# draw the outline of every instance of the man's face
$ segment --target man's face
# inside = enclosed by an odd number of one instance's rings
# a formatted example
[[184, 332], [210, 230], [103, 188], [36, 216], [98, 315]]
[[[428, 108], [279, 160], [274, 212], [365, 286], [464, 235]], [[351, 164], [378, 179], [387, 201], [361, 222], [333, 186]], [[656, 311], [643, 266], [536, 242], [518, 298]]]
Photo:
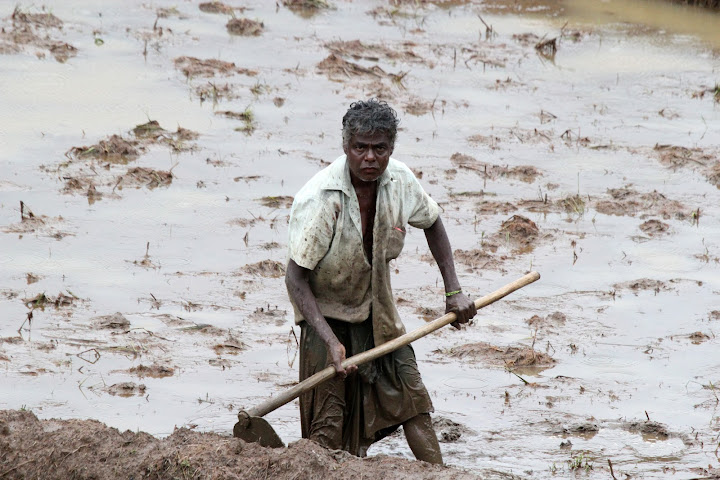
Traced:
[[378, 132], [370, 135], [353, 135], [344, 150], [347, 157], [347, 161], [353, 180], [359, 180], [363, 182], [372, 182], [377, 180], [387, 168], [393, 149], [390, 143], [387, 133], [382, 132]]

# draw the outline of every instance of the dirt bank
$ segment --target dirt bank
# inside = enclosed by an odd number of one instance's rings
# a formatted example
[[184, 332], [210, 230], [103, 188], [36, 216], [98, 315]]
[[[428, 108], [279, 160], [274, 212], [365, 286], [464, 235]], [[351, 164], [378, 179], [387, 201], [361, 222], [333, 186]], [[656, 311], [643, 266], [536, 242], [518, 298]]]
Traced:
[[280, 480], [342, 478], [413, 479], [444, 479], [465, 480], [487, 478], [451, 468], [386, 456], [361, 459], [340, 451], [329, 451], [308, 440], [299, 440], [286, 448], [271, 449], [230, 437], [209, 433], [200, 433], [184, 428], [177, 429], [167, 438], [159, 439], [142, 432], [120, 431], [93, 420], [39, 420], [32, 412], [4, 410], [0, 412], [0, 478], [7, 479], [41, 478], [46, 479], [90, 479], [97, 480], [125, 478], [237, 480], [271, 478]]
[[[132, 0], [55, 2], [50, 10], [26, 1], [0, 10], [0, 53], [3, 64], [0, 129], [0, 404], [0, 479], [54, 475], [58, 478], [116, 478], [113, 468], [136, 477], [251, 478], [480, 476], [484, 478], [683, 479], [715, 475], [719, 464], [720, 309], [720, 90], [720, 17], [709, 10], [646, 0], [374, 0], [186, 2]], [[287, 221], [294, 196], [308, 179], [342, 153], [339, 121], [351, 101], [375, 95], [398, 109], [401, 126], [393, 156], [409, 166], [442, 209], [463, 291], [476, 299], [534, 269], [543, 279], [483, 310], [468, 328], [440, 330], [414, 343], [421, 375], [434, 403], [433, 417], [445, 461], [472, 474], [408, 463], [413, 457], [401, 431], [370, 447], [368, 461], [320, 450], [301, 440], [297, 403], [292, 402], [266, 416], [289, 449], [270, 451], [229, 438], [239, 408], [250, 408], [297, 384], [298, 335], [283, 279], [287, 256]], [[409, 229], [403, 253], [390, 264], [399, 313], [409, 332], [445, 313], [442, 279], [421, 231]]]

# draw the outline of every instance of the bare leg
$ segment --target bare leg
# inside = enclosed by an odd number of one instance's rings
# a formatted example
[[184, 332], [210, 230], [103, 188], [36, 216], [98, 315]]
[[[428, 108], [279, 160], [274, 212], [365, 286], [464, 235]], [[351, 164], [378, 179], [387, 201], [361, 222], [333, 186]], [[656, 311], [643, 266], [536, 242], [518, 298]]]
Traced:
[[436, 464], [443, 464], [442, 455], [438, 441], [432, 425], [431, 419], [429, 414], [419, 414], [405, 422], [403, 425], [404, 432], [409, 446], [416, 458], [416, 459]]

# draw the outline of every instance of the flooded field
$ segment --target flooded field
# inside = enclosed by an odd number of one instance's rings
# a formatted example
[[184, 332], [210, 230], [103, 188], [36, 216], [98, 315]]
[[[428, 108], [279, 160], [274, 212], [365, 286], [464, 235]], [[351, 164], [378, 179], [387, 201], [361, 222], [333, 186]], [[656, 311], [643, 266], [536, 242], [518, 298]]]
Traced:
[[[477, 298], [535, 269], [542, 279], [480, 312], [470, 328], [442, 330], [414, 344], [422, 374], [436, 408], [434, 416], [446, 463], [485, 478], [717, 478], [720, 474], [720, 89], [720, 16], [709, 11], [648, 0], [618, 1], [312, 1], [321, 8], [291, 9], [293, 3], [256, 0], [221, 3], [75, 0], [48, 4], [0, 2], [0, 409], [29, 410], [42, 419], [96, 419], [112, 427], [167, 437], [177, 427], [229, 435], [240, 407], [251, 407], [296, 383], [298, 336], [283, 281], [288, 217], [293, 196], [307, 179], [341, 154], [340, 120], [351, 101], [371, 97], [387, 100], [400, 113], [401, 125], [394, 157], [408, 164], [442, 208], [464, 291]], [[411, 231], [392, 280], [400, 312], [409, 331], [444, 313], [442, 280], [420, 231]], [[266, 416], [287, 444], [300, 438], [299, 410], [294, 402]], [[371, 447], [369, 454], [414, 458], [400, 433]]]

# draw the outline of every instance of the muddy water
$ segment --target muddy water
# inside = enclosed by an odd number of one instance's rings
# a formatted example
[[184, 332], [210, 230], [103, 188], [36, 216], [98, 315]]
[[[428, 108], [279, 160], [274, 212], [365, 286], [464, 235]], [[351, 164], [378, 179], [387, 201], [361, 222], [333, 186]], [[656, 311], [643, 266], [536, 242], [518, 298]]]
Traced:
[[[407, 5], [383, 10], [382, 2], [335, 2], [335, 9], [302, 16], [268, 2], [243, 2], [236, 15], [264, 21], [263, 34], [247, 37], [227, 34], [227, 16], [202, 13], [196, 4], [73, 1], [49, 9], [65, 25], [39, 31], [78, 50], [62, 64], [42, 45], [23, 45], [18, 53], [1, 56], [0, 195], [0, 369], [2, 373], [2, 408], [30, 408], [40, 417], [95, 418], [115, 427], [168, 435], [176, 425], [229, 433], [238, 407], [252, 406], [295, 382], [297, 361], [291, 311], [277, 265], [285, 263], [287, 201], [312, 174], [339, 154], [339, 121], [350, 101], [374, 94], [389, 100], [401, 113], [402, 129], [394, 156], [408, 163], [443, 209], [465, 291], [481, 296], [532, 269], [542, 273], [541, 281], [486, 309], [470, 329], [438, 332], [415, 346], [439, 418], [460, 424], [439, 426], [446, 462], [479, 472], [495, 470], [528, 478], [568, 477], [609, 478], [609, 459], [617, 476], [691, 478], [718, 471], [717, 385], [720, 381], [718, 346], [720, 237], [717, 177], [720, 114], [712, 93], [718, 80], [718, 15], [654, 2], [566, 2], [550, 9], [457, 5], [445, 7]], [[441, 312], [442, 282], [420, 232], [411, 232], [392, 281], [409, 330], [424, 324], [424, 307]], [[132, 128], [156, 119], [165, 131], [125, 164], [69, 152], [72, 147], [89, 147], [116, 134], [133, 141]], [[173, 61], [180, 56], [223, 60], [253, 72], [183, 75]], [[351, 64], [330, 73], [317, 67], [332, 52], [326, 42], [362, 40], [367, 51], [335, 50], [343, 60], [375, 72], [356, 75]], [[299, 438], [297, 407], [293, 403], [267, 416], [286, 442]], [[134, 166], [173, 173], [170, 186], [130, 185], [123, 175]], [[515, 213], [534, 222], [538, 234], [517, 240], [499, 229]], [[511, 346], [550, 355], [554, 365], [514, 366]], [[412, 456], [400, 435], [375, 445], [370, 452]], [[555, 56], [536, 54], [535, 43], [558, 36]], [[199, 133], [198, 139], [166, 143], [179, 126]], [[495, 348], [463, 357], [456, 352], [480, 341]], [[534, 166], [541, 174], [525, 181], [512, 168]], [[252, 124], [217, 112], [253, 112]], [[21, 220], [20, 200], [42, 221]], [[155, 376], [141, 376], [130, 368], [155, 365]], [[3, 26], [10, 28], [12, 6], [5, 5]], [[85, 187], [64, 191], [72, 177]], [[20, 5], [25, 12], [43, 13], [37, 6]], [[89, 181], [102, 196], [87, 196]], [[477, 12], [495, 33], [487, 36]]]

